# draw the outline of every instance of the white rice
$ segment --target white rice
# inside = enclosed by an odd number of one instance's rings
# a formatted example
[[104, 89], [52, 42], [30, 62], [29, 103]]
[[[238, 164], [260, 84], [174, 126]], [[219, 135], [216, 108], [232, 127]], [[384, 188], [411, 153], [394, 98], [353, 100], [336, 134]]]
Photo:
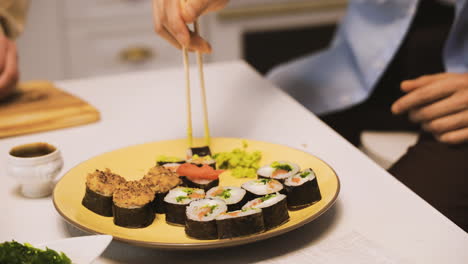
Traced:
[[[241, 201], [245, 195], [247, 191], [239, 187], [227, 186], [216, 186], [207, 191], [206, 196], [208, 198], [213, 198], [222, 200], [227, 204], [235, 204]], [[215, 194], [219, 189], [223, 189], [225, 192], [225, 197], [219, 195], [215, 195]]]
[[[216, 199], [199, 199], [201, 200], [192, 201], [187, 208], [186, 211], [187, 218], [192, 220], [206, 222], [204, 221], [209, 221], [213, 220], [222, 213], [227, 212], [227, 205], [223, 201]], [[200, 216], [201, 213], [205, 213]]]
[[262, 201], [262, 199], [263, 197], [258, 198], [250, 201], [242, 207], [242, 209], [253, 208], [264, 208], [269, 207], [275, 204], [276, 204], [286, 198], [286, 195], [280, 194], [276, 193], [278, 194], [273, 194], [270, 198], [264, 201]]
[[169, 193], [165, 196], [164, 201], [168, 203], [175, 204], [188, 204], [192, 201], [195, 200], [200, 199], [202, 198], [189, 198], [190, 192], [197, 194], [203, 194], [203, 198], [205, 193], [204, 190], [195, 188], [181, 187], [177, 187], [169, 191]]
[[280, 180], [285, 179], [297, 173], [300, 169], [300, 167], [296, 164], [286, 161], [276, 161], [279, 163], [283, 165], [289, 165], [292, 169], [292, 170], [286, 173], [280, 173], [274, 176], [273, 177], [274, 172], [278, 169], [272, 167], [273, 163], [271, 163], [258, 169], [257, 171], [257, 175], [264, 177], [278, 179]]
[[[307, 169], [303, 171], [291, 176], [284, 181], [285, 185], [292, 186], [299, 186], [304, 184], [305, 182], [314, 180], [317, 177], [312, 169]], [[301, 174], [306, 174], [308, 175], [301, 176]]]
[[246, 182], [242, 184], [242, 188], [256, 195], [264, 195], [272, 193], [278, 192], [283, 189], [283, 185], [278, 181], [273, 179], [256, 179], [258, 180], [253, 180]]

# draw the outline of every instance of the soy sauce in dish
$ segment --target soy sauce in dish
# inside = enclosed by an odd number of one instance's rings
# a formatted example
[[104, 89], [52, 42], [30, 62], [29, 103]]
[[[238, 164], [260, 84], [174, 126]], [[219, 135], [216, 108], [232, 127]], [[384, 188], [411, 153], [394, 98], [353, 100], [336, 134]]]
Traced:
[[10, 155], [21, 158], [30, 158], [44, 156], [49, 154], [55, 151], [57, 149], [53, 146], [49, 145], [50, 144], [39, 142], [41, 143], [35, 143], [27, 144], [15, 147], [10, 151]]

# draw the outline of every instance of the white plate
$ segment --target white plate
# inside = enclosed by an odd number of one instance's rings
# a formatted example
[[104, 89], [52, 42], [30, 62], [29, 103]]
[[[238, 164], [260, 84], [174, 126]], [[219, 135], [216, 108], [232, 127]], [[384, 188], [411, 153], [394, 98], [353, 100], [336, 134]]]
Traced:
[[85, 236], [69, 238], [45, 243], [36, 246], [37, 248], [44, 249], [47, 247], [56, 251], [65, 253], [72, 261], [73, 264], [89, 264], [93, 262], [96, 258], [100, 256], [107, 247], [112, 240], [112, 236], [108, 235], [93, 235], [89, 236]]

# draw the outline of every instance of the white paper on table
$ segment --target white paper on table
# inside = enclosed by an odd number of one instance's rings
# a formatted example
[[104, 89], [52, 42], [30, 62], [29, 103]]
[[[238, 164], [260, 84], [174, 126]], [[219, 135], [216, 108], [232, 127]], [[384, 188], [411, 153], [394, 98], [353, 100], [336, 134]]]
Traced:
[[[408, 263], [399, 257], [391, 255], [383, 248], [368, 239], [356, 231], [352, 231], [344, 235], [326, 240], [318, 245], [299, 250], [288, 254], [288, 263], [303, 263], [326, 264], [356, 263], [363, 264], [395, 264]], [[262, 261], [263, 264], [271, 264], [284, 263], [285, 258], [284, 254], [283, 256], [273, 259]]]

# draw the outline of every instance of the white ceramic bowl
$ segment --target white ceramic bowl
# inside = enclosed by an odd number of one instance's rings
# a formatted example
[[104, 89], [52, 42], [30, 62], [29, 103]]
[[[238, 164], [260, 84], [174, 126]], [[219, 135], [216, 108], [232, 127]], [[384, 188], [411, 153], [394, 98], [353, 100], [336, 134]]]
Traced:
[[[32, 143], [14, 147], [9, 153], [8, 156], [7, 173], [18, 181], [21, 186], [21, 191], [24, 196], [32, 198], [43, 197], [51, 194], [53, 185], [53, 181], [63, 167], [63, 160], [60, 151], [55, 147], [46, 143]], [[30, 157], [22, 156], [19, 153], [25, 149], [30, 149], [38, 146], [46, 148], [49, 150], [42, 155]]]

